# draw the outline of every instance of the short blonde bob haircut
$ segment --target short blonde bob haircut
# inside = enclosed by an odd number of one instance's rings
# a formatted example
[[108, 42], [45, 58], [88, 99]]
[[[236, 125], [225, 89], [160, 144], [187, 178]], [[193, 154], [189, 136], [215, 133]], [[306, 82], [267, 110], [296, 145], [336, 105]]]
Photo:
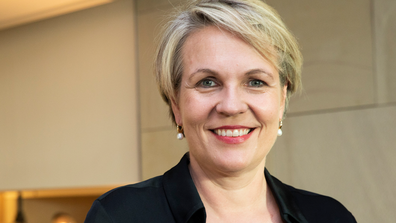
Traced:
[[183, 69], [182, 48], [187, 38], [194, 32], [209, 26], [215, 26], [236, 35], [250, 45], [275, 67], [278, 69], [281, 85], [283, 86], [287, 85], [287, 91], [285, 113], [290, 98], [292, 94], [301, 88], [301, 76], [302, 56], [297, 42], [294, 37], [288, 30], [278, 14], [275, 10], [260, 0], [190, 0], [188, 4], [166, 25], [157, 50], [155, 65], [155, 71], [157, 83], [162, 97], [169, 106], [172, 119], [175, 125], [175, 119], [172, 111], [171, 104], [172, 99], [177, 102], [177, 97], [181, 82]]

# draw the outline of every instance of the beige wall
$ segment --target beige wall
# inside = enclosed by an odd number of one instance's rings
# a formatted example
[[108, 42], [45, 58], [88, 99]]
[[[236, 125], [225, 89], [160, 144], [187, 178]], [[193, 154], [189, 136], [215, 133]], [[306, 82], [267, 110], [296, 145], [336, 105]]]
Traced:
[[[392, 159], [396, 157], [395, 146], [396, 106], [396, 75], [395, 71], [396, 49], [394, 42], [396, 35], [396, 2], [392, 0], [377, 0], [327, 1], [305, 0], [300, 1], [286, 0], [267, 0], [268, 3], [277, 9], [287, 24], [300, 41], [305, 61], [303, 72], [304, 94], [292, 98], [288, 117], [284, 123], [284, 135], [279, 138], [269, 157], [267, 166], [272, 173], [283, 181], [297, 187], [332, 196], [342, 202], [355, 216], [358, 222], [393, 222], [396, 217], [394, 210], [396, 206], [396, 166]], [[168, 109], [162, 101], [156, 89], [152, 73], [153, 43], [161, 27], [160, 22], [164, 20], [178, 0], [138, 0], [139, 77], [140, 81], [142, 149], [142, 173], [144, 179], [161, 174], [176, 163], [187, 149], [186, 141], [177, 141], [176, 133], [168, 117]]]
[[137, 1], [138, 15], [138, 45], [139, 53], [138, 57], [139, 65], [140, 99], [141, 130], [142, 144], [141, 148], [142, 168], [142, 178], [145, 179], [161, 174], [176, 164], [187, 150], [187, 144], [185, 140], [182, 141], [176, 140], [176, 131], [172, 126], [170, 121], [168, 108], [162, 100], [159, 94], [153, 74], [152, 67], [156, 42], [156, 38], [161, 27], [162, 22], [166, 20], [166, 15], [171, 11], [167, 0], [161, 1], [150, 0], [146, 1]]
[[134, 0], [120, 0], [109, 4], [42, 21], [1, 31], [0, 38], [0, 190], [19, 189], [82, 187], [100, 185], [115, 185], [138, 181], [140, 168], [138, 156], [139, 134], [136, 68], [135, 25]]

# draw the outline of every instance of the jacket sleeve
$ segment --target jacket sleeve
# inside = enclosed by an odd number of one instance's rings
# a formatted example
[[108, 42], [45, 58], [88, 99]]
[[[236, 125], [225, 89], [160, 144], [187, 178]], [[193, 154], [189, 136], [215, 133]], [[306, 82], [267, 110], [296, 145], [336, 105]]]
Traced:
[[91, 208], [87, 214], [86, 218], [84, 222], [85, 223], [114, 223], [114, 222], [111, 218], [98, 200], [97, 201], [96, 199]]

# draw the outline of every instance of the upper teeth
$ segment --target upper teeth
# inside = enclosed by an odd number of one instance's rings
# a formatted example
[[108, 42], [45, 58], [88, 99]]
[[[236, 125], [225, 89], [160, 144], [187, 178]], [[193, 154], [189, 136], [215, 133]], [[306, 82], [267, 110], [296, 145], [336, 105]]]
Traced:
[[219, 129], [215, 130], [215, 133], [221, 136], [234, 137], [242, 136], [247, 134], [249, 133], [249, 129], [233, 129], [235, 130], [227, 129]]

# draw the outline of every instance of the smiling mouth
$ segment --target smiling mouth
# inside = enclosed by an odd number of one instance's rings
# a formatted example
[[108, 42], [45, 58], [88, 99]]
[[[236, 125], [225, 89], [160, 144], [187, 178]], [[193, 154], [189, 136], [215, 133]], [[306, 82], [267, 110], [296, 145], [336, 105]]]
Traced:
[[217, 129], [213, 130], [210, 130], [217, 135], [221, 136], [234, 137], [238, 137], [243, 136], [248, 134], [255, 129]]

